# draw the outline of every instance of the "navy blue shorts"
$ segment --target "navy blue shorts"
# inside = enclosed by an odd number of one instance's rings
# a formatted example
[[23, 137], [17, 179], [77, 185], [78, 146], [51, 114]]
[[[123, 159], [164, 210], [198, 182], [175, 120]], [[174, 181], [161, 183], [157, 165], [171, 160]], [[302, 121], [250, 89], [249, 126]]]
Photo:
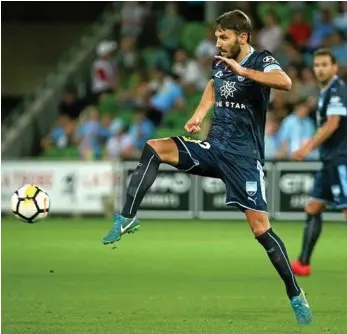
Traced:
[[311, 198], [319, 200], [324, 202], [328, 205], [340, 209], [347, 208], [347, 164], [337, 165], [329, 165], [325, 164], [321, 170], [317, 172], [315, 179], [313, 190], [311, 194]]
[[232, 205], [237, 207], [242, 211], [249, 209], [268, 213], [266, 200], [264, 174], [262, 166], [260, 162], [253, 158], [243, 156], [224, 151], [205, 141], [194, 140], [188, 137], [180, 136], [178, 137], [172, 137], [178, 147], [179, 153], [179, 163], [176, 167], [191, 174], [222, 179], [226, 186], [226, 205]]

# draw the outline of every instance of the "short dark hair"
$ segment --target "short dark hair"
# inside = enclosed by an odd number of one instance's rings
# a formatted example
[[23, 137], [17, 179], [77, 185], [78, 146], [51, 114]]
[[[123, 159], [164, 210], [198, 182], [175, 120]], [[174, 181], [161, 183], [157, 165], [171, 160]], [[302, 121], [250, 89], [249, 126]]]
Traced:
[[335, 64], [337, 63], [336, 57], [334, 55], [331, 49], [327, 48], [320, 48], [315, 51], [313, 57], [314, 55], [314, 58], [318, 56], [329, 56], [331, 60], [332, 63]]
[[235, 10], [224, 13], [215, 20], [215, 29], [218, 28], [224, 30], [228, 29], [233, 30], [239, 34], [244, 32], [248, 34], [247, 42], [250, 43], [251, 41], [251, 34], [252, 26], [251, 21], [247, 15], [243, 12], [239, 10]]

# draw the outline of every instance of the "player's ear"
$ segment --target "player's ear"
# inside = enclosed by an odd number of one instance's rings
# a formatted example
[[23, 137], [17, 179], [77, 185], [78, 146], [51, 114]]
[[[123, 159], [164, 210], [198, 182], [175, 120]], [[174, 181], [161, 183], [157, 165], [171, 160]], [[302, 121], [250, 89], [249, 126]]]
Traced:
[[247, 44], [248, 36], [248, 34], [244, 32], [243, 32], [239, 34], [238, 37], [238, 41], [240, 45], [244, 45]]
[[337, 63], [333, 65], [334, 69], [334, 72], [336, 76], [338, 73], [339, 68]]

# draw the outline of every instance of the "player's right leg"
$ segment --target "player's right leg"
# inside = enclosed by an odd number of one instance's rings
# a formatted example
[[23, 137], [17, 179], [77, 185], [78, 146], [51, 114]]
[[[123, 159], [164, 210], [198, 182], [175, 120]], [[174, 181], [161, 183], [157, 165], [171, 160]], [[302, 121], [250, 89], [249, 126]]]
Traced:
[[135, 170], [132, 174], [130, 182], [127, 191], [125, 203], [121, 214], [115, 216], [115, 221], [109, 233], [103, 238], [102, 242], [105, 244], [113, 243], [120, 240], [122, 235], [126, 233], [134, 233], [140, 224], [136, 216], [137, 211], [144, 196], [155, 180], [161, 163], [167, 163], [175, 166], [178, 164], [179, 154], [177, 146], [172, 138], [165, 138], [167, 139], [149, 140], [144, 147], [140, 160]]
[[144, 149], [139, 163], [132, 175], [127, 192], [126, 199], [121, 215], [116, 215], [114, 224], [110, 231], [103, 239], [103, 244], [109, 244], [120, 240], [122, 234], [134, 232], [138, 228], [140, 223], [136, 217], [136, 214], [147, 191], [151, 186], [156, 178], [160, 163], [166, 163], [184, 171], [194, 174], [213, 177], [220, 177], [218, 165], [216, 165], [215, 159], [213, 151], [208, 143], [186, 137], [172, 137], [167, 139], [152, 140], [148, 141]]
[[322, 213], [326, 206], [326, 202], [331, 202], [332, 200], [329, 184], [326, 173], [322, 170], [316, 174], [316, 176], [311, 198], [305, 208], [306, 215], [306, 219], [304, 227], [301, 251], [299, 257], [291, 265], [294, 273], [299, 276], [309, 276], [311, 273], [311, 268], [310, 261], [315, 247], [321, 234], [322, 228]]

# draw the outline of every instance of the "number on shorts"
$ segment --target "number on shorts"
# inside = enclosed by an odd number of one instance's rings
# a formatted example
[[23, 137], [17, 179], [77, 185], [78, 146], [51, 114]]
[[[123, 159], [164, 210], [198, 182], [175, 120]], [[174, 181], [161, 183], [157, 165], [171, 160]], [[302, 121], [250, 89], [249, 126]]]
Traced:
[[197, 144], [204, 149], [210, 149], [211, 145], [208, 142], [200, 140], [196, 140], [188, 137], [182, 136], [183, 140], [187, 142], [192, 142]]

